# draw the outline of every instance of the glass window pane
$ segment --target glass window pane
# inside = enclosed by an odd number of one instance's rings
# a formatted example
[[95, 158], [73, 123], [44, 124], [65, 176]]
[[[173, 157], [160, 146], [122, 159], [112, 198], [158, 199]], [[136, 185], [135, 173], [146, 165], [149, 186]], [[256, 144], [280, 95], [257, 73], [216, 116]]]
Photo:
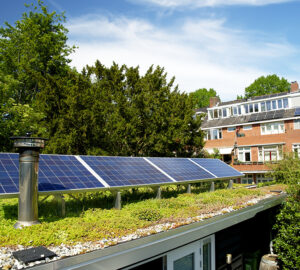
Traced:
[[241, 106], [238, 106], [238, 114], [241, 115]]
[[266, 103], [267, 111], [270, 111], [271, 109], [271, 101], [267, 101]]
[[237, 115], [237, 107], [233, 107], [233, 114], [236, 115]]
[[223, 117], [227, 117], [227, 112], [226, 108], [223, 108]]
[[213, 139], [218, 139], [218, 131], [219, 130], [215, 129], [213, 131]]
[[194, 253], [192, 253], [179, 259], [174, 261], [173, 265], [173, 269], [176, 270], [194, 270]]
[[282, 107], [282, 100], [280, 98], [278, 101], [278, 109], [281, 109]]
[[205, 244], [203, 246], [203, 270], [211, 270], [211, 244], [210, 242]]
[[262, 102], [261, 105], [261, 111], [264, 112], [266, 110], [265, 103], [266, 102]]
[[248, 105], [244, 105], [245, 113], [246, 113], [250, 112], [248, 110]]
[[249, 112], [252, 113], [253, 111], [253, 104], [250, 104], [249, 107]]
[[255, 113], [256, 112], [260, 111], [258, 109], [258, 103], [254, 104]]
[[284, 108], [288, 108], [288, 99], [286, 98], [283, 99]]
[[273, 110], [277, 109], [277, 104], [276, 100], [273, 100], [272, 103], [272, 108]]
[[246, 152], [245, 155], [245, 161], [251, 161], [250, 154], [250, 152]]

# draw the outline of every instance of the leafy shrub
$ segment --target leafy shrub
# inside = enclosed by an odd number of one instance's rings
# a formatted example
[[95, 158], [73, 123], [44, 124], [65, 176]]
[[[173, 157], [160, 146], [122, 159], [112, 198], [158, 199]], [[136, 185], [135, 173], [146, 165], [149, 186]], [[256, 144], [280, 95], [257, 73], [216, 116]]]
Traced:
[[278, 256], [278, 258], [280, 269], [300, 269], [300, 184], [299, 186], [300, 178], [300, 159], [294, 157], [290, 155], [285, 157], [285, 159], [279, 162], [274, 168], [272, 175], [276, 181], [288, 184], [289, 186], [287, 190], [288, 196], [286, 200], [283, 204], [280, 212], [276, 218], [276, 224], [274, 225], [277, 235], [274, 241], [274, 249]]
[[277, 236], [274, 241], [274, 247], [275, 251], [278, 255], [279, 265], [280, 263], [280, 269], [300, 269], [300, 186], [293, 188], [295, 189], [289, 191], [290, 193], [281, 210], [277, 217], [276, 223], [274, 227], [277, 231]]
[[156, 221], [162, 218], [162, 216], [159, 210], [157, 209], [141, 209], [137, 211], [136, 210], [135, 215], [141, 220], [152, 221]]

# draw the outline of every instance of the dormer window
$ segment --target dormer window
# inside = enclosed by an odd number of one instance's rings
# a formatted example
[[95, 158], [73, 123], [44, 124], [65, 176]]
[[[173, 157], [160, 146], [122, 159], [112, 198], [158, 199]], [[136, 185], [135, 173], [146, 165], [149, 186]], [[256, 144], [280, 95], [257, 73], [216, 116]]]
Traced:
[[222, 111], [223, 113], [223, 117], [227, 117], [227, 109], [225, 108], [224, 107]]

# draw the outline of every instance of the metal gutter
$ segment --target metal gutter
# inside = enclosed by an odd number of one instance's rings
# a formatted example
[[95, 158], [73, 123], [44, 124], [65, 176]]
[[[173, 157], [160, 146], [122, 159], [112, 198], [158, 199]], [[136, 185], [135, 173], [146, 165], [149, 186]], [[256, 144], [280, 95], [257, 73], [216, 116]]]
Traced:
[[125, 267], [159, 255], [161, 256], [172, 250], [200, 239], [224, 229], [244, 221], [252, 218], [257, 214], [263, 211], [279, 205], [287, 195], [282, 194], [261, 201], [256, 204], [237, 211], [215, 217], [202, 221], [183, 226], [164, 232], [123, 243], [100, 250], [94, 251], [86, 254], [74, 256], [45, 264], [32, 267], [33, 270], [48, 270], [61, 269], [66, 270], [77, 269], [94, 270], [92, 269], [103, 270], [113, 270]]

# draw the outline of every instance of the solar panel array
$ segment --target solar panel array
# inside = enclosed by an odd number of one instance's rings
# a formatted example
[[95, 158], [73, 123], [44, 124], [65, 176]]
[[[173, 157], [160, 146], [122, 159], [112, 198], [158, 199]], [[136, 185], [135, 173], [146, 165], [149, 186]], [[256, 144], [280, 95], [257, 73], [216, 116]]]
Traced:
[[284, 115], [285, 110], [274, 110], [276, 111], [272, 111], [259, 113], [252, 114], [249, 119], [248, 122], [262, 121], [265, 120], [278, 119], [283, 117]]
[[[175, 183], [183, 183], [187, 181], [192, 181], [218, 179], [243, 176], [243, 175], [220, 160], [209, 159], [167, 158], [115, 157], [91, 156], [45, 155], [40, 155], [39, 168], [38, 190], [45, 193], [58, 192], [64, 193], [79, 190], [83, 191], [107, 188], [124, 187], [131, 187], [145, 185], [155, 185]], [[4, 196], [17, 194], [19, 190], [19, 155], [14, 153], [0, 153], [0, 196]]]

